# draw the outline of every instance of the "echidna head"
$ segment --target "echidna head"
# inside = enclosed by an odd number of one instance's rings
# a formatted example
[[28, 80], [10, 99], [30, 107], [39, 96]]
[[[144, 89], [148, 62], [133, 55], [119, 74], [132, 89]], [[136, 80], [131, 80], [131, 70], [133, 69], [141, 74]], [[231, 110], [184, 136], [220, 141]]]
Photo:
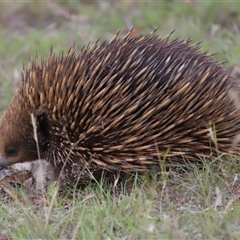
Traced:
[[[0, 145], [0, 153], [1, 151], [0, 160], [0, 167], [5, 167], [12, 164], [25, 161], [29, 158], [29, 153], [28, 155], [27, 149], [23, 142], [16, 140], [13, 139], [9, 137], [8, 136], [7, 140], [1, 140]], [[1, 139], [5, 138], [3, 137], [4, 133], [1, 132]]]
[[35, 143], [32, 131], [32, 126], [28, 123], [31, 123], [29, 115], [22, 112], [21, 105], [17, 101], [17, 94], [13, 99], [8, 109], [2, 118], [0, 124], [0, 167], [5, 167], [12, 164], [20, 162], [29, 161], [37, 159], [37, 154], [36, 143]]

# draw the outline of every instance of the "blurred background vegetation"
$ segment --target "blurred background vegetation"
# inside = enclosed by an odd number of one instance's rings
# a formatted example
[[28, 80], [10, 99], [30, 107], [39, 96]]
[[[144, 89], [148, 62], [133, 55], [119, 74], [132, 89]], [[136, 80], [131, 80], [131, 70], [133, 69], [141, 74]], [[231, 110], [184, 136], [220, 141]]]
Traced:
[[218, 53], [214, 58], [221, 61], [227, 61], [227, 67], [240, 66], [240, 2], [229, 1], [221, 2], [210, 1], [204, 2], [194, 2], [190, 0], [176, 1], [134, 1], [104, 0], [80, 1], [8, 1], [0, 2], [0, 111], [5, 109], [11, 97], [16, 90], [21, 78], [21, 72], [23, 63], [27, 64], [30, 55], [33, 60], [37, 52], [39, 56], [46, 57], [52, 45], [57, 54], [63, 51], [67, 51], [69, 47], [75, 43], [78, 50], [79, 49], [90, 42], [94, 42], [100, 38], [100, 41], [112, 38], [114, 34], [121, 30], [120, 36], [126, 34], [126, 32], [135, 27], [134, 34], [144, 34], [149, 32], [158, 28], [158, 34], [162, 37], [175, 30], [172, 38], [186, 39], [191, 38], [195, 42], [203, 41], [202, 46], [202, 50], [209, 50], [210, 53]]

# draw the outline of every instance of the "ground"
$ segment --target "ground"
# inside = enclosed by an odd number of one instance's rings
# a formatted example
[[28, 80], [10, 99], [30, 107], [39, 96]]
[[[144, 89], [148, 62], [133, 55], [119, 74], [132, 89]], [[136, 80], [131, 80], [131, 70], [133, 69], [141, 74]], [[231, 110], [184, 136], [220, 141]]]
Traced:
[[[57, 195], [57, 188], [53, 183], [48, 189], [47, 194], [43, 197], [34, 195], [26, 186], [19, 185], [15, 186], [8, 185], [1, 188], [0, 219], [0, 239], [118, 239], [122, 240], [131, 239], [240, 239], [240, 210], [239, 199], [240, 195], [239, 158], [232, 158], [227, 162], [220, 157], [209, 163], [204, 161], [201, 168], [194, 165], [171, 169], [167, 173], [163, 167], [159, 179], [153, 179], [148, 176], [135, 176], [131, 182], [117, 188], [114, 184], [108, 184], [103, 182], [91, 184], [81, 191], [73, 190], [65, 197]], [[76, 44], [76, 48], [80, 50], [83, 45], [100, 40], [111, 39], [119, 30], [122, 36], [129, 30], [135, 27], [134, 34], [145, 34], [157, 29], [157, 33], [162, 37], [175, 30], [171, 38], [187, 39], [191, 38], [195, 42], [203, 41], [201, 50], [216, 54], [213, 58], [218, 61], [226, 62], [224, 67], [235, 76], [239, 76], [240, 56], [240, 3], [231, 1], [219, 2], [193, 2], [189, 0], [177, 1], [118, 1], [97, 0], [93, 1], [37, 2], [0, 2], [0, 109], [1, 113], [6, 109], [9, 102], [20, 82], [23, 62], [26, 67], [29, 57], [35, 58], [36, 52], [39, 56], [46, 57], [52, 45], [56, 53], [67, 52], [71, 45]]]

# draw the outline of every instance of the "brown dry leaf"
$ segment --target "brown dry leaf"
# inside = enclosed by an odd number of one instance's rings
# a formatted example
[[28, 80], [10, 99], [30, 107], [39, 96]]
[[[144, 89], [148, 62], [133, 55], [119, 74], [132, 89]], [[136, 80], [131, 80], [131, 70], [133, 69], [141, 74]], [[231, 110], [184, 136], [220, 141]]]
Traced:
[[33, 176], [31, 171], [32, 169], [32, 163], [26, 162], [28, 163], [18, 163], [10, 166], [6, 168], [0, 170], [0, 183], [6, 183], [11, 184], [9, 183], [19, 184], [23, 184], [27, 186], [28, 187], [32, 186], [33, 180]]
[[140, 28], [135, 27], [132, 21], [130, 16], [124, 16], [123, 21], [126, 27], [127, 33], [130, 36], [128, 37], [133, 37], [131, 38], [139, 36], [141, 33], [141, 32]]
[[20, 183], [22, 184], [27, 180], [31, 178], [32, 178], [32, 173], [28, 171], [23, 171], [25, 172], [15, 173], [11, 174], [13, 175], [7, 176], [1, 180], [1, 182], [4, 181], [4, 182], [13, 183]]
[[130, 37], [135, 37], [139, 36], [141, 32], [139, 28], [133, 28], [130, 33], [129, 36]]

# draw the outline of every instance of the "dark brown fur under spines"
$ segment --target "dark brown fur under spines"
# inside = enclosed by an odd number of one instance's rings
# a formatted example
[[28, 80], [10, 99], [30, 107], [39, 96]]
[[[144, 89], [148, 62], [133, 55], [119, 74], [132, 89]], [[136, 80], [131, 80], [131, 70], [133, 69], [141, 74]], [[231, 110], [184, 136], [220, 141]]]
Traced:
[[[169, 164], [180, 162], [184, 159], [194, 161], [200, 157], [210, 157], [219, 153], [239, 154], [233, 143], [240, 134], [240, 111], [233, 100], [230, 91], [238, 93], [239, 89], [235, 79], [230, 78], [228, 74], [219, 63], [213, 61], [208, 54], [199, 52], [199, 44], [191, 45], [191, 41], [169, 41], [167, 37], [161, 40], [154, 34], [132, 38], [128, 36], [122, 39], [117, 36], [111, 41], [83, 49], [78, 54], [72, 47], [66, 56], [55, 56], [52, 51], [47, 60], [36, 60], [24, 71], [22, 83], [10, 106], [2, 120], [0, 127], [0, 163], [11, 163], [37, 159], [37, 154], [26, 155], [27, 149], [36, 150], [36, 144], [33, 140], [33, 130], [30, 119], [30, 113], [36, 118], [41, 157], [51, 162], [58, 173], [64, 165], [63, 179], [71, 178], [71, 182], [80, 176], [83, 169], [89, 168], [92, 172], [102, 169], [127, 172], [140, 171], [159, 165], [159, 160], [167, 156]], [[10, 134], [13, 142], [21, 142], [21, 156], [8, 157], [4, 150], [12, 142], [7, 139]], [[8, 125], [9, 118], [13, 118], [11, 127], [6, 131], [3, 126]], [[15, 131], [15, 125], [20, 131]]]

